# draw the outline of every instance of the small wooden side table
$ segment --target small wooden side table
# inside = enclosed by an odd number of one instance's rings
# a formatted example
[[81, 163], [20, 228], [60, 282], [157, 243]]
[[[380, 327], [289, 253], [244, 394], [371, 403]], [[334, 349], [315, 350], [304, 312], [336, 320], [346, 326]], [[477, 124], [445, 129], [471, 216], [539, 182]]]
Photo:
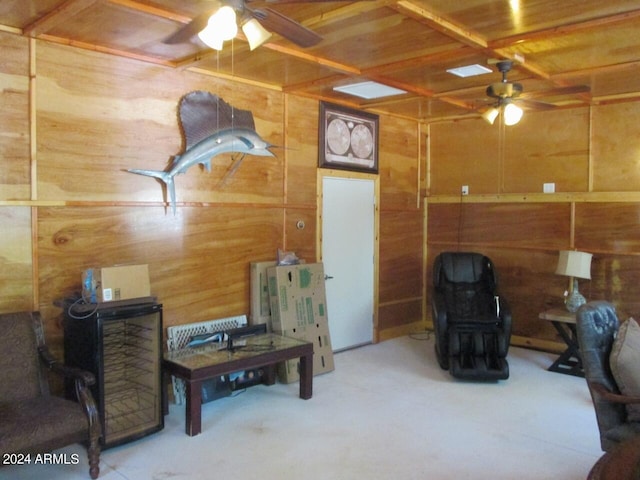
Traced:
[[577, 339], [576, 320], [575, 314], [559, 308], [555, 308], [543, 312], [539, 314], [539, 318], [551, 322], [567, 346], [566, 350], [558, 357], [548, 369], [550, 371], [584, 377], [583, 367]]

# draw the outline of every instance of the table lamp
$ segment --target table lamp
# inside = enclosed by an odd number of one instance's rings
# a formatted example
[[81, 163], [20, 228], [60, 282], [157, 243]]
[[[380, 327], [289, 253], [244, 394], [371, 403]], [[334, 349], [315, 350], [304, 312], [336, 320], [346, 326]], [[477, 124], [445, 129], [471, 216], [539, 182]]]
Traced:
[[576, 278], [591, 279], [590, 271], [592, 254], [578, 251], [563, 250], [559, 252], [559, 258], [557, 268], [555, 274], [572, 277], [572, 288], [565, 300], [565, 306], [570, 313], [575, 313], [580, 306], [586, 302], [585, 297], [581, 295], [578, 289], [578, 282]]

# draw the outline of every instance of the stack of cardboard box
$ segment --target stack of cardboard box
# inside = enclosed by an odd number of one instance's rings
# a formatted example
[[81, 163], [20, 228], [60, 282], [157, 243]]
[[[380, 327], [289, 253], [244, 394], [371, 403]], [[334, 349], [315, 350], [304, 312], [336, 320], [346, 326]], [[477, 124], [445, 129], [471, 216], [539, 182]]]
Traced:
[[[264, 265], [264, 261], [262, 267], [252, 263], [252, 323], [264, 323], [270, 321], [272, 332], [314, 343], [314, 375], [334, 371], [334, 364], [327, 315], [324, 272], [322, 263], [282, 266]], [[278, 365], [278, 375], [281, 382], [290, 383], [299, 380], [298, 360], [292, 360]], [[264, 274], [259, 273], [260, 269], [266, 269], [267, 290], [270, 308], [270, 317], [267, 321], [265, 306], [264, 286], [259, 286], [259, 279], [264, 278]], [[259, 294], [259, 298], [254, 298]]]

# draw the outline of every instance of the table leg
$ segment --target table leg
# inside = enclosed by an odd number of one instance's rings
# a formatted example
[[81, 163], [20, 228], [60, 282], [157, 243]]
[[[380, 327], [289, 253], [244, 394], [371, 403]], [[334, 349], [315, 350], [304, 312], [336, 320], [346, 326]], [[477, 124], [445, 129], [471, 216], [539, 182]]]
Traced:
[[271, 364], [264, 367], [263, 366], [264, 378], [263, 383], [266, 385], [274, 385], [276, 380], [276, 366], [275, 364]]
[[300, 391], [299, 395], [301, 399], [310, 399], [312, 396], [313, 368], [313, 353], [300, 357], [299, 366], [300, 371], [299, 372]]
[[163, 413], [165, 416], [169, 414], [168, 397], [168, 385], [171, 380], [171, 376], [163, 369], [161, 391], [162, 389], [162, 403]]
[[193, 382], [186, 382], [186, 416], [185, 425], [186, 433], [190, 436], [194, 436], [201, 433], [201, 408], [202, 402], [201, 395], [202, 381], [197, 381]]
[[552, 322], [552, 323], [568, 347], [553, 363], [548, 370], [560, 373], [565, 373], [577, 376], [584, 377], [581, 357], [577, 340], [577, 333], [575, 325], [566, 325], [560, 322]]

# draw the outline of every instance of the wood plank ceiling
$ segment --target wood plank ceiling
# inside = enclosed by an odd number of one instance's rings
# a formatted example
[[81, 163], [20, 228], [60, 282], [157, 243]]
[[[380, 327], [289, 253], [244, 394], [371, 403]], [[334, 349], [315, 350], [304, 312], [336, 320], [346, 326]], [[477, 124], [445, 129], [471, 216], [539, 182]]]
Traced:
[[[184, 44], [168, 45], [162, 41], [198, 15], [217, 6], [213, 0], [5, 0], [0, 3], [0, 30], [48, 41], [96, 50], [177, 68], [187, 68], [288, 92], [425, 122], [476, 116], [494, 100], [486, 96], [486, 86], [502, 79], [492, 59], [518, 59], [508, 78], [523, 84], [523, 108], [564, 108], [618, 101], [640, 101], [640, 0], [380, 0], [348, 2], [253, 0], [248, 3], [252, 9], [268, 7], [299, 22], [322, 36], [320, 44], [304, 49], [275, 34], [266, 43], [251, 52], [241, 33], [219, 52], [208, 48], [196, 37]], [[408, 92], [376, 100], [367, 100], [334, 91], [334, 87], [370, 79]], [[492, 73], [462, 79], [446, 72], [449, 68], [479, 63], [490, 68]]]

